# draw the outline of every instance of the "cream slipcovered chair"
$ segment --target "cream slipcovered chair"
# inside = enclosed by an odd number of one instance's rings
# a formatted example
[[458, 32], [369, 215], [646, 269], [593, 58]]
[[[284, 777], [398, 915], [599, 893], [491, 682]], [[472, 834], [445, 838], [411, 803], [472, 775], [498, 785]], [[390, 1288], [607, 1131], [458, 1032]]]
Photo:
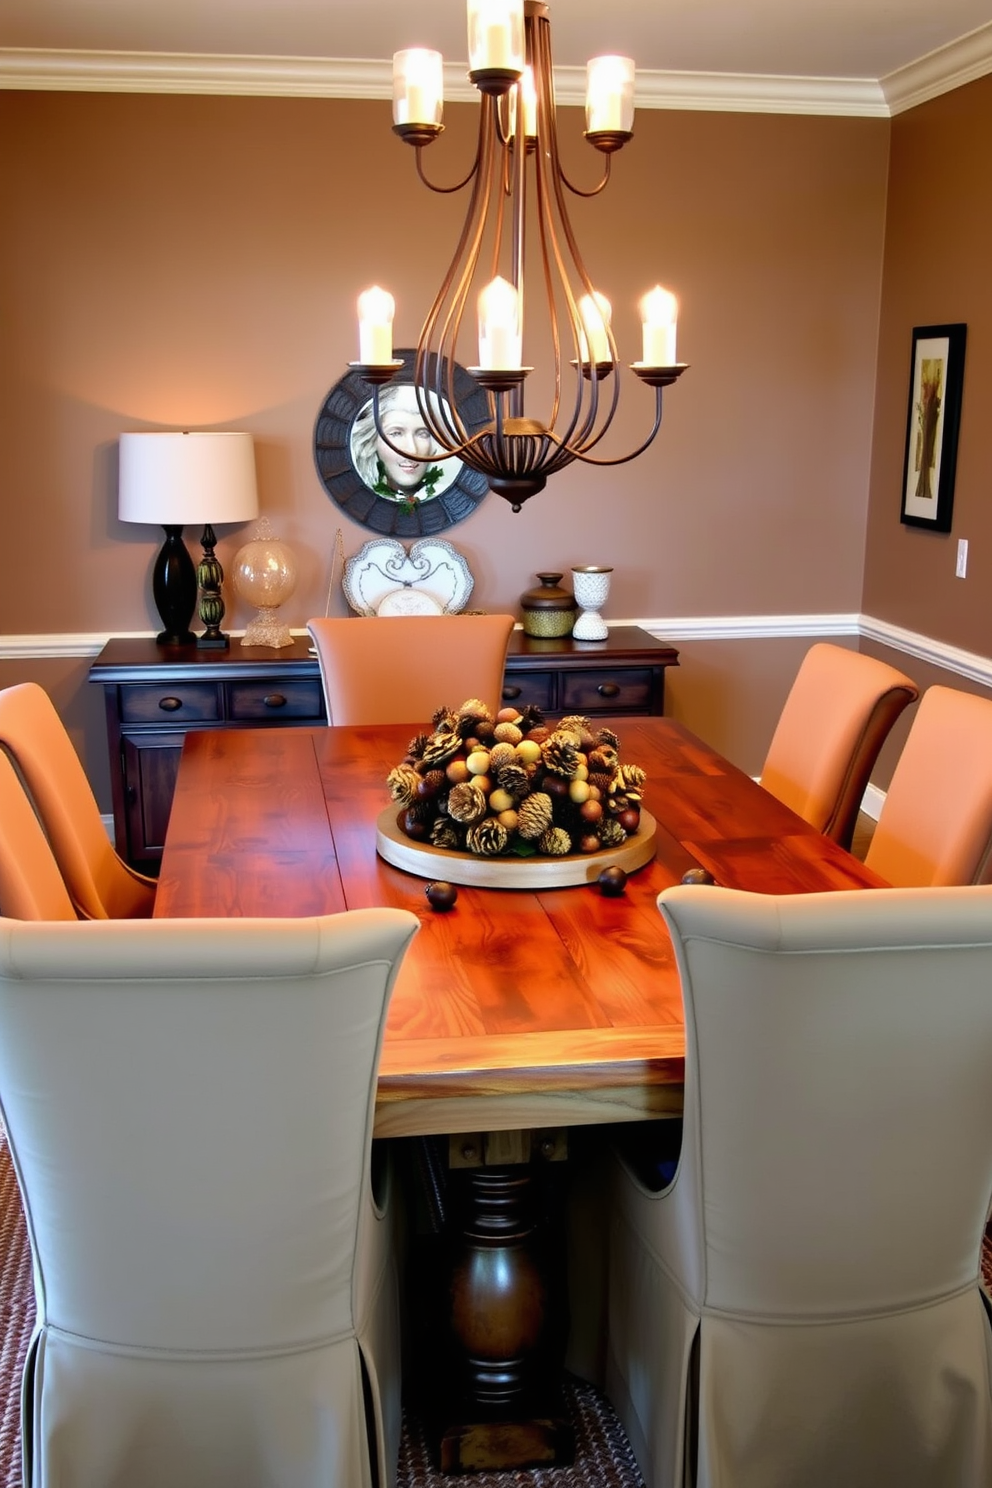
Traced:
[[925, 692], [898, 761], [866, 855], [866, 863], [890, 883], [897, 887], [957, 885], [987, 882], [992, 872], [992, 700], [936, 685]]
[[37, 920], [76, 920], [76, 913], [70, 900], [55, 860], [31, 804], [9, 759], [0, 750], [0, 914], [11, 918]]
[[829, 643], [818, 643], [810, 648], [801, 665], [780, 716], [759, 778], [762, 786], [823, 833], [849, 848], [864, 792], [884, 740], [901, 711], [919, 695], [916, 685], [906, 676], [879, 660]]
[[366, 1488], [372, 1482], [370, 1437], [382, 1486], [394, 1482], [399, 1438], [398, 1300], [387, 1191], [373, 1197], [370, 1162], [377, 1062], [391, 986], [417, 920], [404, 910], [372, 909], [308, 920], [160, 920], [30, 924], [0, 919], [0, 1107], [22, 1193], [33, 1254], [38, 1321], [25, 1367], [22, 1422], [26, 1488]]
[[0, 744], [12, 755], [31, 794], [70, 895], [81, 916], [93, 919], [142, 917], [152, 914], [156, 882], [132, 870], [115, 852], [108, 839], [93, 792], [67, 732], [46, 692], [35, 683], [24, 683], [0, 691]]
[[363, 725], [428, 722], [439, 707], [457, 708], [468, 699], [478, 698], [495, 710], [499, 710], [507, 645], [515, 620], [508, 614], [333, 618], [313, 619], [307, 623], [318, 654], [328, 720], [331, 725]]
[[683, 1141], [679, 1166], [669, 1188], [652, 1193], [617, 1159], [611, 1242], [609, 1391], [651, 1488], [987, 1488], [992, 1481], [992, 1328], [979, 1286], [981, 1244], [992, 1188], [992, 889], [884, 890], [782, 897], [678, 887], [658, 899], [677, 951], [687, 1036]]

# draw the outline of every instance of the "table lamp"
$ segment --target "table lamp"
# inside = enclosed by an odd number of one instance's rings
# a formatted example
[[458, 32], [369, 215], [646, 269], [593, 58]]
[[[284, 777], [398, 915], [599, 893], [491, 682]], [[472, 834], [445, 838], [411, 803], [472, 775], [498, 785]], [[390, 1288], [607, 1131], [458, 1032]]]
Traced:
[[[225, 649], [230, 641], [218, 629], [225, 610], [220, 588], [224, 572], [214, 554], [214, 523], [248, 521], [259, 514], [252, 435], [239, 432], [122, 433], [119, 440], [119, 516], [121, 520], [163, 525], [167, 537], [155, 561], [152, 578], [153, 596], [164, 627], [156, 639], [160, 645], [189, 645], [210, 649]], [[203, 557], [197, 570], [181, 537], [184, 524], [202, 524]], [[199, 612], [206, 629], [200, 638], [188, 629], [197, 601], [198, 582], [202, 592]]]

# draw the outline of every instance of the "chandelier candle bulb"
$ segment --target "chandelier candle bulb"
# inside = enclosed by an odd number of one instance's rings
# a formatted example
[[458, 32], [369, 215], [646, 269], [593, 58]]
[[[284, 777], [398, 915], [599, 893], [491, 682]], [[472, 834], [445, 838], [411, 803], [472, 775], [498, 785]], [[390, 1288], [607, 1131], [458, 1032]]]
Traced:
[[468, 0], [468, 43], [470, 72], [497, 69], [522, 73], [525, 65], [523, 0]]
[[393, 58], [393, 117], [395, 126], [419, 123], [441, 126], [443, 111], [443, 58], [440, 52], [423, 48], [412, 48], [396, 52]]
[[519, 325], [519, 297], [516, 288], [503, 278], [497, 277], [486, 286], [479, 295], [479, 366], [488, 369], [516, 369], [521, 367], [521, 335]]
[[608, 299], [598, 292], [580, 297], [578, 310], [582, 327], [580, 333], [580, 356], [582, 361], [600, 364], [612, 361], [608, 329], [611, 322], [612, 308]]
[[657, 286], [644, 296], [640, 304], [643, 327], [643, 342], [642, 365], [650, 367], [672, 367], [676, 365], [676, 328], [678, 308], [676, 297], [661, 286]]
[[527, 139], [536, 139], [538, 131], [537, 124], [537, 95], [532, 66], [527, 66], [521, 79], [519, 87], [523, 116], [524, 134]]
[[361, 294], [358, 299], [360, 362], [369, 366], [389, 364], [392, 360], [392, 326], [395, 309], [395, 301], [391, 295], [376, 285]]
[[633, 59], [614, 55], [607, 55], [591, 59], [587, 64], [586, 133], [609, 132], [633, 133], [635, 66]]

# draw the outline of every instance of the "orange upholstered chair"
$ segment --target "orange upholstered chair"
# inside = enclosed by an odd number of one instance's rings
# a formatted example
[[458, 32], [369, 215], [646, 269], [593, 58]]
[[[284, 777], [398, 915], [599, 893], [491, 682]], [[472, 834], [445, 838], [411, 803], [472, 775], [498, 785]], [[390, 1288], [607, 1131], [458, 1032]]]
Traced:
[[76, 920], [77, 917], [53, 855], [27, 795], [8, 757], [0, 750], [0, 915], [10, 919], [31, 920]]
[[864, 792], [883, 742], [901, 711], [918, 697], [918, 689], [911, 679], [879, 660], [829, 643], [812, 645], [802, 662], [779, 719], [760, 776], [762, 786], [823, 833], [849, 849]]
[[515, 621], [511, 615], [456, 615], [334, 618], [311, 619], [307, 626], [317, 649], [329, 725], [357, 725], [428, 722], [439, 707], [455, 708], [474, 697], [498, 711], [508, 642]]
[[866, 863], [896, 888], [983, 884], [992, 878], [992, 699], [936, 685], [925, 692], [893, 775], [866, 857]]
[[108, 839], [93, 792], [70, 739], [47, 693], [35, 683], [25, 683], [0, 691], [0, 743], [13, 758], [28, 788], [69, 894], [81, 917], [92, 919], [148, 917], [154, 905], [155, 881], [133, 871], [116, 853]]

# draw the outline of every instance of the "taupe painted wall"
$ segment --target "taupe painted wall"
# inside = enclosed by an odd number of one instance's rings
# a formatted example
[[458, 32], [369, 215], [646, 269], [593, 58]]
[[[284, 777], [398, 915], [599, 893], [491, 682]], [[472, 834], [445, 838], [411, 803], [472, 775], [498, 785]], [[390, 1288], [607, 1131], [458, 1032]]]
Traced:
[[[893, 125], [863, 610], [869, 614], [984, 656], [992, 656], [992, 450], [989, 439], [989, 409], [992, 404], [992, 200], [989, 188], [989, 161], [992, 154], [992, 77], [985, 77], [894, 118]], [[967, 342], [952, 532], [943, 535], [901, 524], [900, 513], [913, 326], [966, 322]], [[963, 581], [954, 577], [958, 537], [969, 540], [968, 575]]]
[[[5, 344], [0, 373], [0, 483], [5, 509], [0, 631], [9, 634], [157, 629], [149, 578], [161, 532], [116, 520], [116, 438], [123, 429], [246, 428], [255, 435], [262, 506], [298, 552], [302, 577], [287, 618], [295, 625], [324, 608], [334, 536], [340, 525], [348, 555], [368, 536], [338, 512], [315, 478], [311, 450], [314, 415], [356, 351], [355, 295], [373, 280], [390, 285], [398, 300], [396, 345], [411, 344], [453, 244], [463, 200], [428, 195], [416, 180], [413, 154], [390, 133], [388, 104], [343, 101], [7, 92], [0, 97], [0, 173], [6, 227], [0, 241], [0, 308]], [[681, 296], [679, 352], [692, 368], [666, 396], [665, 424], [656, 445], [639, 461], [604, 472], [572, 466], [517, 516], [495, 495], [448, 535], [467, 556], [476, 578], [474, 606], [511, 609], [538, 570], [592, 561], [614, 565], [611, 617], [856, 611], [860, 608], [889, 136], [889, 121], [642, 111], [605, 196], [575, 205], [574, 221], [591, 275], [612, 298], [621, 348], [639, 356], [636, 296], [660, 279]], [[701, 723], [724, 719], [713, 740], [755, 769], [772, 723], [759, 704], [748, 728], [728, 712], [784, 690], [797, 648], [748, 646], [737, 664], [718, 646], [712, 664], [674, 678], [672, 704]], [[451, 181], [471, 157], [474, 108], [450, 107], [446, 134], [427, 160], [434, 175]], [[652, 397], [631, 379], [612, 452], [623, 453], [649, 425]], [[588, 186], [600, 163], [580, 140], [581, 113], [567, 109], [561, 121], [570, 172]], [[102, 729], [79, 666], [79, 728]], [[247, 534], [222, 528], [218, 553], [228, 560]], [[768, 665], [773, 682], [753, 690], [744, 679]], [[228, 624], [247, 620], [230, 594]]]

